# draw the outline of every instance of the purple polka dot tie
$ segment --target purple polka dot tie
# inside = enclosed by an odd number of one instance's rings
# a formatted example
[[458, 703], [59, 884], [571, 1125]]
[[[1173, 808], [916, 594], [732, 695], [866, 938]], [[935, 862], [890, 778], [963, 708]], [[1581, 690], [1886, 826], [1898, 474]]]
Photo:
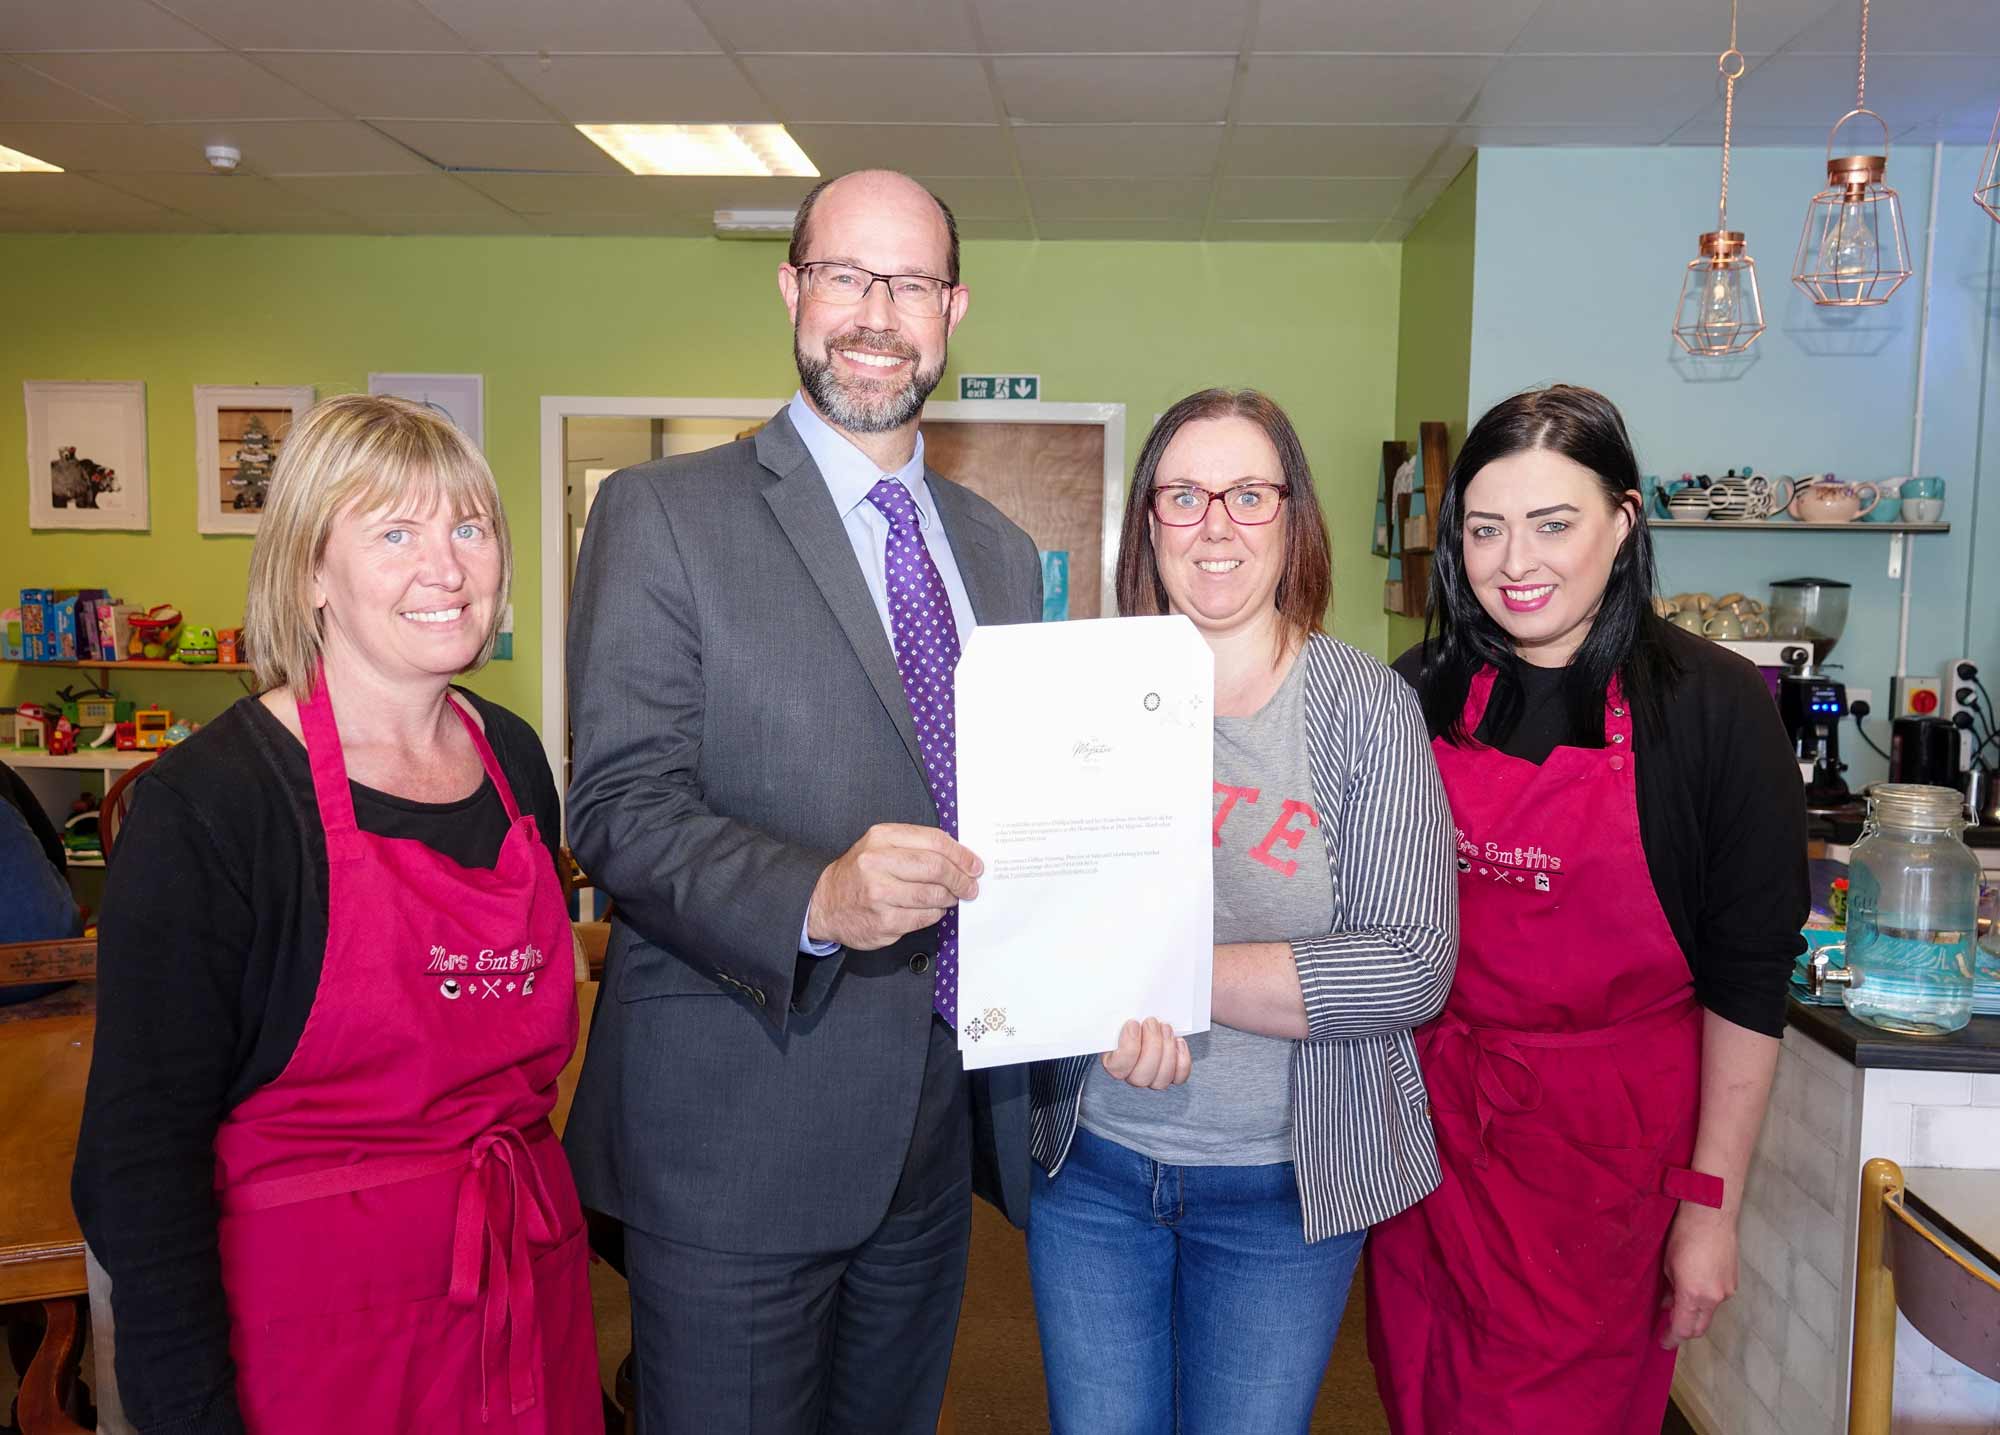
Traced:
[[[917, 505], [900, 481], [887, 477], [876, 484], [867, 497], [889, 522], [885, 568], [887, 600], [898, 669], [913, 717], [927, 782], [944, 831], [955, 838], [958, 832], [955, 763], [954, 671], [961, 653], [948, 591], [921, 535]], [[947, 911], [941, 923], [934, 981], [933, 1009], [955, 1030], [958, 915], [955, 907]]]

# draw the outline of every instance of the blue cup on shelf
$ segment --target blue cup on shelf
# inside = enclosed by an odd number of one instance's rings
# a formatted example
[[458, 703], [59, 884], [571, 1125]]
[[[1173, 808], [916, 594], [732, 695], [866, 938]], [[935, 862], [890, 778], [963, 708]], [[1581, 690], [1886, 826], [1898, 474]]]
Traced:
[[1902, 498], [1903, 486], [1915, 480], [1899, 478], [1875, 480], [1879, 495], [1878, 503], [1859, 521], [1866, 523], [1881, 524], [1902, 521]]
[[1945, 496], [1945, 481], [1936, 475], [1905, 479], [1901, 491], [1904, 521], [1921, 522], [1936, 522], [1942, 519]]

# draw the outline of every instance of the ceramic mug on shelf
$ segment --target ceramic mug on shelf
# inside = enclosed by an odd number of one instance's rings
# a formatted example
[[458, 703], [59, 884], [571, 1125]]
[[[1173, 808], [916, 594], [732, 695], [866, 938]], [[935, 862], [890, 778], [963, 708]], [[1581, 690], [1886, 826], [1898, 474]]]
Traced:
[[1903, 488], [1910, 481], [1901, 477], [1875, 481], [1881, 497], [1877, 504], [1862, 521], [1869, 523], [1893, 523], [1901, 520]]
[[1687, 608], [1680, 608], [1666, 619], [1672, 625], [1692, 633], [1699, 634], [1703, 632], [1704, 620], [1698, 612]]
[[1942, 498], [1923, 497], [1911, 498], [1906, 497], [1902, 502], [1903, 514], [1906, 521], [1922, 523], [1932, 523], [1940, 521], [1945, 503]]
[[1746, 636], [1744, 624], [1732, 610], [1719, 608], [1709, 614], [1699, 629], [1703, 635], [1712, 639], [1727, 641], [1739, 640]]

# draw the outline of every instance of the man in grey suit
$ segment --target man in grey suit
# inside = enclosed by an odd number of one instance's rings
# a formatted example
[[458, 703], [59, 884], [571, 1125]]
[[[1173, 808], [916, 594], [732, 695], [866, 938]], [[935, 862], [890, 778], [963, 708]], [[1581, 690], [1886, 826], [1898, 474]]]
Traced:
[[956, 824], [950, 670], [972, 625], [1039, 620], [1041, 573], [1034, 542], [988, 503], [925, 469], [918, 417], [968, 302], [950, 210], [904, 175], [861, 171], [819, 186], [801, 207], [778, 285], [793, 322], [801, 392], [750, 441], [624, 469], [599, 490], [581, 552], [570, 630], [573, 767], [568, 820], [575, 857], [616, 905], [605, 983], [566, 1139], [585, 1203], [625, 1222], [641, 1420], [647, 1435], [931, 1432], [938, 1417], [962, 1294], [974, 1188], [1024, 1222], [1028, 1167], [1025, 1069], [966, 1075], [955, 1048], [956, 903], [976, 896], [980, 861], [947, 834]]

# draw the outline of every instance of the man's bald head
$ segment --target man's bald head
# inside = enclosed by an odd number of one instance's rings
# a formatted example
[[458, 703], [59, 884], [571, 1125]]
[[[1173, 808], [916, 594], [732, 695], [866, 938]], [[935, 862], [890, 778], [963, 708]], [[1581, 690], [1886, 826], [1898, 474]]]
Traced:
[[955, 218], [945, 202], [909, 176], [891, 170], [862, 170], [823, 180], [808, 193], [797, 209], [788, 258], [794, 268], [811, 260], [811, 222], [814, 210], [824, 204], [889, 205], [925, 204], [934, 207], [941, 222], [945, 266], [940, 276], [956, 286], [960, 277], [960, 244]]

